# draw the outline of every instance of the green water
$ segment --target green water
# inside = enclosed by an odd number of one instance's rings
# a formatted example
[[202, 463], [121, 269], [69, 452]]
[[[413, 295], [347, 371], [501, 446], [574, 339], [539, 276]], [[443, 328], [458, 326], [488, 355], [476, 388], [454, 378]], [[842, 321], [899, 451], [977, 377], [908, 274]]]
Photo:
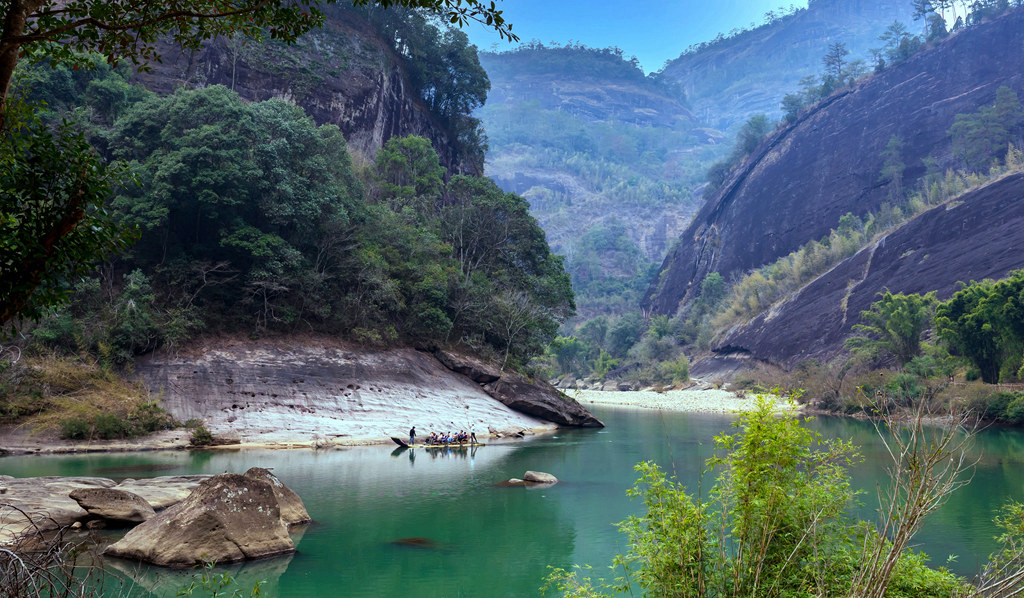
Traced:
[[[591, 563], [601, 570], [624, 545], [613, 525], [640, 508], [624, 494], [634, 481], [633, 464], [644, 459], [655, 460], [695, 487], [701, 463], [711, 454], [712, 437], [730, 428], [730, 416], [665, 414], [649, 411], [595, 409], [609, 427], [602, 430], [574, 430], [515, 444], [492, 444], [478, 449], [437, 454], [416, 449], [394, 454], [390, 447], [364, 447], [326, 451], [170, 452], [0, 458], [0, 473], [18, 476], [63, 475], [98, 475], [117, 479], [193, 473], [243, 472], [251, 466], [269, 467], [303, 499], [315, 523], [294, 536], [299, 550], [294, 556], [235, 567], [231, 570], [245, 583], [263, 578], [265, 595], [288, 597], [348, 596], [359, 597], [502, 597], [535, 596], [549, 565], [567, 567], [575, 563]], [[1009, 497], [1024, 498], [1024, 432], [1000, 429], [983, 432], [977, 445], [984, 453], [972, 484], [953, 497], [920, 536], [921, 547], [940, 565], [952, 554], [960, 555], [953, 568], [962, 574], [974, 574], [981, 559], [993, 550], [991, 515]], [[867, 462], [852, 473], [858, 487], [869, 489], [882, 477], [883, 456], [870, 423], [823, 417], [810, 424], [827, 435], [852, 439], [863, 447]], [[185, 574], [118, 564], [138, 586], [171, 597]], [[530, 490], [495, 485], [530, 469], [551, 472], [562, 481], [554, 487]], [[412, 548], [393, 543], [401, 538], [429, 538], [434, 549]]]

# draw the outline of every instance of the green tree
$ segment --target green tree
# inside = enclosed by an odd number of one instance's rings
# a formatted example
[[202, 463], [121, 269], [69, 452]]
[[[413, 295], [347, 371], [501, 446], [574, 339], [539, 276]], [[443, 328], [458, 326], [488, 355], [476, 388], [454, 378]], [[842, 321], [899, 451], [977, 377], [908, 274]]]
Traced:
[[970, 360], [979, 371], [984, 382], [995, 383], [1004, 378], [1014, 379], [1023, 377], [1021, 358], [1024, 354], [1024, 270], [1017, 270], [1004, 280], [999, 281], [985, 280], [968, 284], [955, 293], [949, 300], [938, 305], [935, 314], [935, 325], [938, 335], [949, 344], [951, 349]]
[[65, 301], [73, 280], [91, 270], [97, 257], [125, 248], [134, 232], [118, 228], [106, 208], [109, 196], [125, 178], [123, 168], [105, 168], [83, 137], [65, 123], [52, 130], [46, 125], [26, 116], [18, 127], [9, 122], [9, 130], [0, 137], [0, 256], [0, 326], [18, 316], [37, 319], [48, 307]]
[[390, 138], [378, 152], [374, 164], [375, 176], [382, 200], [391, 210], [401, 213], [406, 208], [419, 217], [435, 216], [440, 208], [440, 200], [443, 183], [444, 168], [440, 165], [438, 156], [429, 140], [416, 136]]
[[983, 106], [978, 112], [969, 114], [958, 114], [949, 132], [952, 139], [952, 149], [954, 154], [961, 159], [967, 168], [980, 172], [987, 168], [993, 160], [1006, 154], [1010, 142], [1024, 123], [1024, 111], [1015, 92], [1007, 86], [1000, 86], [996, 92], [995, 102], [990, 106]]
[[903, 200], [903, 178], [905, 167], [901, 157], [903, 142], [901, 138], [895, 135], [892, 135], [886, 145], [886, 147], [882, 154], [883, 162], [881, 173], [881, 182], [888, 185], [889, 191], [888, 195], [890, 200], [894, 201]]
[[843, 42], [836, 42], [828, 45], [828, 50], [822, 60], [825, 68], [825, 76], [832, 78], [836, 86], [842, 85], [844, 71], [845, 57], [850, 53]]
[[846, 346], [859, 353], [867, 355], [874, 359], [881, 359], [892, 356], [901, 367], [920, 354], [921, 335], [929, 325], [936, 301], [934, 291], [925, 295], [896, 293], [886, 291], [870, 308], [860, 313], [861, 323], [854, 325], [852, 330], [861, 334], [847, 339]]

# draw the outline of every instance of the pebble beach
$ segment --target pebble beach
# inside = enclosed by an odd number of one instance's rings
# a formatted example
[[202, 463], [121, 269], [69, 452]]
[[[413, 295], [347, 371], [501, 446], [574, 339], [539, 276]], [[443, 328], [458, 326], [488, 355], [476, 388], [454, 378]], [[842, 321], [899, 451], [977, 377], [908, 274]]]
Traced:
[[[683, 390], [668, 390], [660, 392], [652, 390], [626, 391], [572, 390], [564, 391], [584, 406], [595, 405], [664, 410], [671, 411], [713, 413], [730, 413], [754, 410], [756, 402], [754, 393], [741, 396], [729, 391], [711, 388], [692, 388]], [[785, 401], [777, 401], [779, 411], [791, 408]]]

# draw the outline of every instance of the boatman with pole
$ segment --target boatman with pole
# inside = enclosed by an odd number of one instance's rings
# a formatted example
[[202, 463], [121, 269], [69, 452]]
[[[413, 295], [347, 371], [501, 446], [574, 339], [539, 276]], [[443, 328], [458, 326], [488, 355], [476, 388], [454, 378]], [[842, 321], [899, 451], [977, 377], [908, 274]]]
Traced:
[[408, 444], [411, 445], [415, 444], [415, 427], [412, 427], [409, 432], [409, 440]]

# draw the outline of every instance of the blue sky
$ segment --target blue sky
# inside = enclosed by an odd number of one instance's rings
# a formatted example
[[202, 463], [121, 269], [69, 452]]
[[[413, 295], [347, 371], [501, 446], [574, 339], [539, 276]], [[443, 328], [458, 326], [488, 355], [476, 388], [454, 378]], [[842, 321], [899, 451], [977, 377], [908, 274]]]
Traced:
[[[746, 28], [753, 22], [761, 24], [767, 11], [794, 4], [799, 7], [806, 7], [808, 1], [756, 0], [504, 0], [497, 3], [523, 42], [536, 39], [545, 43], [556, 41], [562, 44], [570, 40], [594, 47], [619, 46], [627, 57], [636, 56], [646, 72], [659, 70], [666, 60], [675, 58], [689, 45], [712, 39], [720, 32], [726, 33], [735, 27]], [[500, 51], [514, 47], [481, 25], [473, 23], [464, 30], [481, 51], [490, 51], [495, 42]]]

